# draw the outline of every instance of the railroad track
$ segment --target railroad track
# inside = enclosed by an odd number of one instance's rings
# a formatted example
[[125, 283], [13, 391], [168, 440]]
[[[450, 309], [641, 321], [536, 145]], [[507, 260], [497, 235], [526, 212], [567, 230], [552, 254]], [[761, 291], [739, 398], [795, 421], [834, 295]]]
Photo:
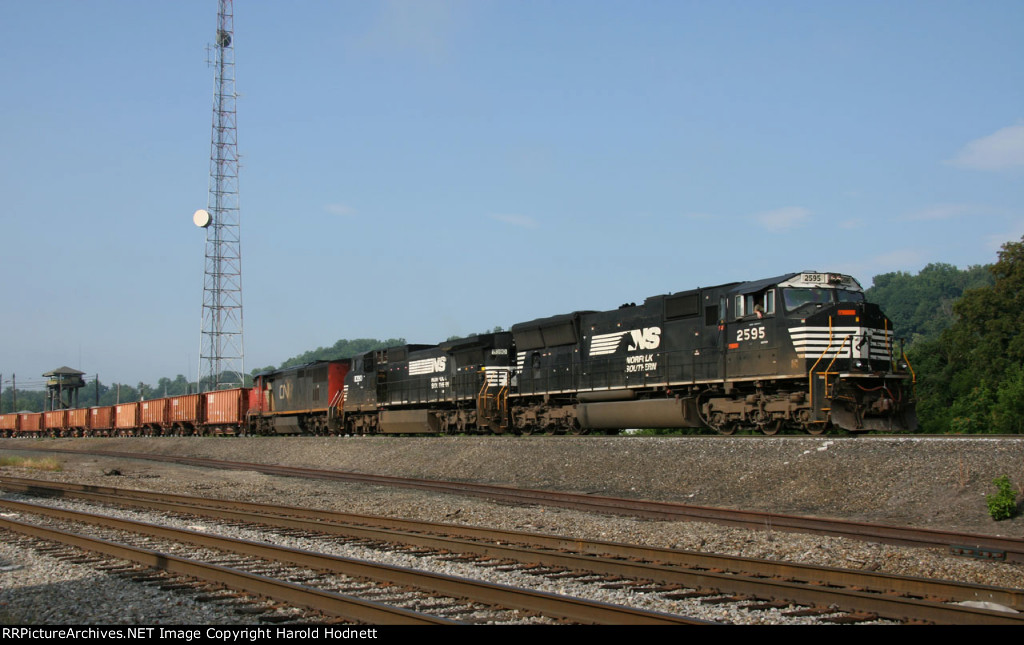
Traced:
[[407, 488], [444, 493], [474, 496], [517, 504], [539, 504], [592, 512], [629, 515], [652, 519], [675, 521], [704, 521], [751, 529], [766, 529], [826, 535], [915, 547], [946, 549], [952, 554], [1008, 562], [1024, 562], [1024, 539], [1010, 538], [829, 519], [765, 512], [728, 509], [674, 503], [532, 489], [511, 488], [503, 486], [399, 477], [245, 462], [237, 462], [201, 458], [116, 451], [25, 447], [14, 447], [8, 449], [95, 455], [131, 459], [139, 459], [210, 468], [252, 471], [281, 476]]
[[[544, 622], [599, 624], [700, 624], [704, 621], [649, 611], [382, 564], [146, 522], [3, 499], [0, 506], [31, 521], [0, 518], [0, 528], [39, 540], [57, 543], [145, 567], [147, 571], [125, 568], [136, 578], [179, 589], [215, 585], [232, 589], [222, 597], [235, 603], [242, 591], [247, 605], [258, 604], [257, 598], [268, 598], [289, 608], [293, 621], [336, 619], [377, 624], [453, 624], [464, 623], [517, 624]], [[187, 556], [178, 555], [184, 544], [190, 545]], [[102, 560], [109, 569], [118, 567]]]
[[330, 535], [391, 549], [396, 543], [423, 556], [457, 558], [476, 567], [527, 571], [553, 579], [571, 578], [580, 581], [589, 576], [599, 586], [631, 589], [638, 595], [660, 594], [676, 601], [709, 602], [735, 602], [752, 608], [790, 607], [789, 613], [825, 613], [835, 622], [869, 620], [878, 617], [899, 621], [962, 624], [1023, 624], [1024, 617], [951, 603], [974, 601], [999, 604], [1017, 610], [1024, 610], [1024, 591], [795, 564], [574, 539], [538, 534], [489, 529], [220, 500], [0, 477], [0, 486], [13, 491], [131, 507], [227, 523], [254, 525], [307, 536]]

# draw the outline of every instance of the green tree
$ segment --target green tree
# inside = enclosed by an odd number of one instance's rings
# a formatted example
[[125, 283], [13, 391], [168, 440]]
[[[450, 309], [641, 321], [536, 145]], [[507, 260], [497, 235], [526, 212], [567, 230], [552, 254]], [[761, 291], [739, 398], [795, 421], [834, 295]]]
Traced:
[[993, 285], [994, 279], [986, 266], [973, 266], [963, 270], [949, 264], [929, 264], [916, 275], [904, 272], [894, 272], [873, 276], [873, 286], [866, 291], [866, 296], [869, 301], [879, 304], [892, 321], [897, 336], [908, 339], [912, 346], [916, 343], [936, 338], [954, 323], [954, 305], [968, 289]]
[[187, 394], [196, 391], [194, 384], [190, 383], [184, 375], [179, 374], [173, 381], [166, 377], [160, 378], [154, 389], [147, 386], [145, 388], [149, 398], [158, 397], [169, 397]]
[[953, 401], [950, 412], [950, 431], [959, 434], [984, 433], [993, 432], [992, 419], [992, 410], [995, 400], [995, 396], [991, 388], [986, 383], [981, 383], [970, 390], [967, 394], [960, 396]]
[[992, 427], [995, 432], [1006, 434], [1019, 434], [1024, 433], [1024, 366], [1018, 364], [1012, 366], [1005, 374], [995, 394], [995, 400], [992, 410]]
[[[10, 385], [3, 392], [0, 398], [0, 413], [9, 413], [27, 411], [36, 412], [40, 412], [44, 410], [46, 403], [46, 395], [45, 391], [39, 390], [26, 390], [19, 388], [15, 391]], [[17, 405], [15, 409], [15, 401]]]
[[917, 415], [921, 432], [945, 432], [951, 427], [951, 407], [952, 400], [951, 391], [952, 369], [950, 365], [948, 348], [939, 338], [928, 340], [921, 340], [910, 347], [907, 352], [908, 357], [916, 375]]
[[951, 430], [965, 432], [1021, 432], [1020, 411], [1024, 409], [1024, 377], [1021, 366], [1024, 361], [1024, 238], [1019, 242], [1009, 242], [1003, 245], [998, 261], [990, 269], [993, 279], [993, 285], [969, 290], [954, 305], [955, 322], [942, 333], [937, 343], [925, 346], [931, 353], [915, 366], [922, 375], [918, 389], [920, 417], [924, 425], [926, 415], [932, 415], [930, 421], [941, 424], [943, 414], [938, 410], [945, 405], [949, 410], [945, 424], [926, 428], [931, 431]]

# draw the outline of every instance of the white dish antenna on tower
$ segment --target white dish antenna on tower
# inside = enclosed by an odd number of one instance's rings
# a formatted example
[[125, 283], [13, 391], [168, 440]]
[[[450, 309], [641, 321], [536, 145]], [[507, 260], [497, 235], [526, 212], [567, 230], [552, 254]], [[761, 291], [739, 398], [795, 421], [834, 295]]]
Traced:
[[204, 209], [198, 209], [193, 215], [193, 221], [196, 226], [202, 228], [207, 228], [212, 222], [212, 218], [209, 212]]

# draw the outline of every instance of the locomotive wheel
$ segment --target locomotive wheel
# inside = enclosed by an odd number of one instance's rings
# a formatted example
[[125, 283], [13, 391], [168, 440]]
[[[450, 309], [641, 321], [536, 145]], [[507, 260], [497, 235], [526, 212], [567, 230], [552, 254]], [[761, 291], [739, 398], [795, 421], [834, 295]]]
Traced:
[[806, 429], [808, 433], [815, 436], [820, 435], [824, 433], [826, 429], [826, 424], [822, 423], [808, 425]]
[[736, 424], [726, 418], [724, 414], [720, 413], [714, 413], [710, 419], [712, 428], [720, 434], [728, 436], [734, 434], [736, 429]]
[[710, 416], [710, 418], [705, 421], [705, 425], [722, 435], [732, 435], [735, 431], [735, 424], [727, 420], [725, 414], [721, 412], [713, 412]]
[[769, 436], [773, 436], [777, 434], [783, 426], [784, 422], [781, 418], [775, 421], [770, 421], [760, 426], [760, 428], [763, 434]]

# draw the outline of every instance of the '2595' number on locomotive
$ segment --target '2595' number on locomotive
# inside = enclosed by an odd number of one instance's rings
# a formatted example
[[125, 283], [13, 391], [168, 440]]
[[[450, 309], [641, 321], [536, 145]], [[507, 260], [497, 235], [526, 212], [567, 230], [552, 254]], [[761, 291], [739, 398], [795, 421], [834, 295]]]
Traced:
[[738, 342], [764, 339], [766, 336], [765, 327], [753, 327], [755, 328], [738, 329], [736, 341]]

